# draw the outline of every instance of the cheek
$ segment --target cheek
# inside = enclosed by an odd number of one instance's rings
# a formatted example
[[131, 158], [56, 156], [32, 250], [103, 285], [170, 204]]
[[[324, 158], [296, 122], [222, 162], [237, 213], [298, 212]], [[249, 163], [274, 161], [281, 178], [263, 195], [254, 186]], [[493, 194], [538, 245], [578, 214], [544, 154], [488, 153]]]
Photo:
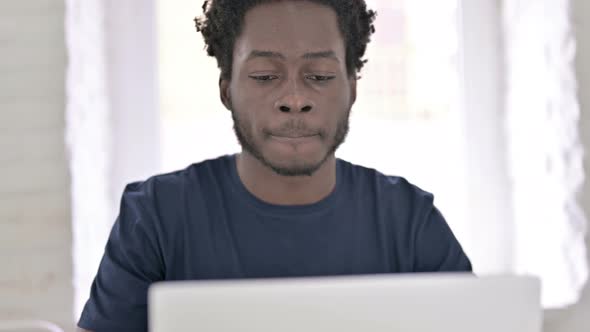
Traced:
[[326, 98], [326, 102], [325, 104], [331, 111], [331, 116], [330, 116], [333, 121], [340, 122], [343, 118], [347, 117], [351, 106], [351, 100], [350, 93], [346, 90], [339, 90], [338, 93], [333, 94], [330, 98]]
[[247, 131], [252, 138], [257, 138], [262, 134], [263, 130], [262, 121], [261, 123], [260, 118], [255, 110], [256, 108], [249, 104], [245, 104], [237, 98], [232, 100], [232, 112], [234, 113], [235, 121], [237, 121], [242, 131]]
[[[257, 100], [247, 93], [244, 92], [238, 88], [233, 90], [231, 96], [231, 105], [232, 111], [239, 115], [239, 119], [247, 119], [248, 122], [255, 122], [257, 117], [256, 110], [260, 107], [257, 104]], [[237, 93], [234, 91], [239, 91]]]
[[263, 100], [268, 97], [268, 93], [265, 93], [259, 89], [253, 88], [248, 80], [251, 80], [248, 78], [245, 79], [240, 77], [232, 82], [230, 86], [230, 90], [233, 102], [235, 107], [241, 108], [245, 108], [249, 109], [253, 107], [259, 106], [258, 104]]

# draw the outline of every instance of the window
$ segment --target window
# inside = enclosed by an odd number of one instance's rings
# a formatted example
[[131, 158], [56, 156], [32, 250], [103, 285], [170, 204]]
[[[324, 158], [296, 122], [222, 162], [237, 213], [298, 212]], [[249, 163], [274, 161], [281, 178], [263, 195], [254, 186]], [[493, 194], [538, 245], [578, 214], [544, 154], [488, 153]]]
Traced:
[[[536, 274], [544, 280], [543, 299], [545, 306], [561, 306], [575, 302], [588, 275], [584, 244], [585, 217], [575, 201], [575, 193], [584, 177], [581, 167], [581, 150], [575, 125], [579, 116], [572, 65], [575, 41], [570, 25], [568, 1], [529, 1], [527, 6], [516, 0], [480, 0], [368, 0], [369, 7], [378, 10], [377, 31], [367, 51], [368, 64], [363, 69], [357, 103], [353, 108], [350, 137], [337, 153], [341, 158], [394, 175], [401, 175], [435, 195], [435, 200], [473, 262], [477, 274], [516, 272]], [[74, 264], [77, 314], [84, 303], [118, 207], [122, 184], [160, 172], [175, 170], [204, 159], [239, 151], [230, 115], [222, 106], [218, 97], [216, 61], [205, 54], [203, 42], [192, 21], [201, 11], [201, 1], [134, 0], [119, 4], [94, 0], [67, 0], [67, 27], [69, 55], [67, 129], [73, 196]], [[549, 12], [556, 19], [550, 34], [536, 34]], [[542, 138], [557, 150], [528, 149]], [[530, 185], [548, 180], [552, 185], [545, 188]], [[538, 82], [557, 82], [551, 90]], [[564, 150], [570, 158], [560, 159]], [[548, 112], [528, 112], [541, 108]], [[531, 150], [538, 154], [527, 159]]]

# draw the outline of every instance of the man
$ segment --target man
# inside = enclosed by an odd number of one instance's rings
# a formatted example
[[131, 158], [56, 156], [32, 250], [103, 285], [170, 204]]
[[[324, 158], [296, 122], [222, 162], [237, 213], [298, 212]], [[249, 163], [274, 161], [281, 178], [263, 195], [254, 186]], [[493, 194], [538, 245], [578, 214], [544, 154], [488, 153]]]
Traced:
[[[147, 323], [146, 296], [150, 283], [163, 280], [258, 278], [447, 271], [471, 271], [471, 264], [440, 213], [433, 205], [433, 197], [399, 177], [393, 177], [334, 158], [335, 152], [347, 135], [350, 110], [356, 99], [357, 74], [365, 63], [362, 59], [374, 28], [375, 13], [367, 9], [363, 0], [266, 1], [246, 0], [217, 0], [204, 3], [204, 19], [197, 19], [197, 26], [208, 45], [208, 54], [216, 57], [221, 71], [219, 83], [221, 101], [233, 116], [235, 132], [242, 147], [241, 153], [195, 164], [182, 171], [153, 177], [144, 182], [129, 184], [123, 195], [119, 216], [112, 230], [101, 264], [79, 323], [80, 328], [97, 331], [145, 331]], [[382, 153], [394, 153], [381, 144]]]

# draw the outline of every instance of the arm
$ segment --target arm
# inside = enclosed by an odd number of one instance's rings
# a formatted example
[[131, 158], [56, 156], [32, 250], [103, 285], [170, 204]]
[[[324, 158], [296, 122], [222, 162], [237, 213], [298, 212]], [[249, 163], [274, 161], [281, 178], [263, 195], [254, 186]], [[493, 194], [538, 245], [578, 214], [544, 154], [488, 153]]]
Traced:
[[414, 241], [415, 251], [414, 268], [415, 272], [472, 272], [472, 267], [471, 262], [464, 252], [461, 246], [439, 210], [430, 204], [417, 228]]
[[164, 276], [161, 249], [156, 230], [158, 216], [152, 194], [153, 188], [153, 180], [148, 182], [131, 184], [124, 190], [119, 215], [112, 228], [99, 269], [91, 287], [90, 297], [85, 306], [77, 326], [83, 330], [106, 331], [147, 331], [147, 294], [149, 286], [155, 281], [162, 280]]

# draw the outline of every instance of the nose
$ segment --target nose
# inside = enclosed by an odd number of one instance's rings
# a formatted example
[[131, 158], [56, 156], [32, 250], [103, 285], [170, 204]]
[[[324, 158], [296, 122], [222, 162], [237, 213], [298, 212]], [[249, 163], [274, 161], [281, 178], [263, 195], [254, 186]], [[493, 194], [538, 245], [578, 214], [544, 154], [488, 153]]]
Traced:
[[307, 113], [313, 110], [314, 106], [313, 102], [306, 97], [303, 92], [298, 89], [296, 83], [291, 83], [288, 88], [281, 98], [279, 98], [275, 104], [275, 109], [279, 110], [279, 111], [284, 113], [295, 112]]

